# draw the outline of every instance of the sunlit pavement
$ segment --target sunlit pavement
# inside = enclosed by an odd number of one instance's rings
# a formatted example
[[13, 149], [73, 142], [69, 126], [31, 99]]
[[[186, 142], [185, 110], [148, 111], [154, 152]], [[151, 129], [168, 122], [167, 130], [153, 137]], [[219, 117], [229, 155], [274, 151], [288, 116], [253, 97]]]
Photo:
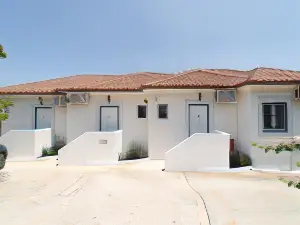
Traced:
[[208, 214], [211, 224], [216, 225], [230, 224], [253, 225], [286, 225], [300, 224], [300, 190], [289, 188], [284, 184], [278, 181], [275, 174], [264, 174], [256, 172], [230, 173], [177, 173], [163, 172], [164, 161], [143, 161], [135, 163], [100, 167], [57, 167], [55, 157], [51, 159], [33, 162], [9, 162], [4, 170], [0, 171], [0, 224], [17, 225], [80, 224], [88, 225], [92, 224], [117, 225], [123, 224], [154, 225], [182, 224], [193, 225], [208, 224], [208, 218], [201, 197], [203, 197], [208, 210]]

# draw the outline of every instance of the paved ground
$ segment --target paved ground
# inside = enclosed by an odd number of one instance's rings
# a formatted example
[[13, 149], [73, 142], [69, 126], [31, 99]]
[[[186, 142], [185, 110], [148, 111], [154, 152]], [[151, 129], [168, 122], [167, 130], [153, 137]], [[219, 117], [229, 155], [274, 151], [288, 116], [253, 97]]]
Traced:
[[91, 225], [96, 224], [113, 225], [134, 224], [141, 225], [156, 224], [154, 225], [183, 224], [192, 225], [207, 224], [208, 220], [200, 196], [195, 192], [199, 192], [206, 202], [212, 225], [234, 225], [238, 224], [245, 225], [286, 225], [300, 224], [300, 190], [293, 189], [278, 181], [274, 175], [267, 175], [255, 172], [237, 173], [174, 173], [162, 172], [163, 162], [159, 161], [144, 161], [139, 163], [101, 167], [83, 167], [71, 168], [55, 167], [55, 160], [49, 160], [28, 163], [16, 162], [8, 163], [7, 167], [0, 173], [0, 224], [17, 225], [62, 225], [76, 224]]
[[188, 173], [186, 175], [190, 184], [204, 199], [207, 205], [208, 211], [212, 225], [263, 225], [300, 225], [300, 190], [293, 188], [288, 188], [287, 185], [277, 180], [277, 174], [271, 174], [252, 172], [245, 173], [228, 173], [210, 174]]
[[16, 162], [8, 164], [6, 169], [1, 171], [4, 182], [0, 183], [0, 224], [17, 225], [46, 225], [50, 224], [57, 225], [81, 224], [88, 225], [92, 224], [115, 225], [131, 224], [142, 225], [195, 224], [199, 225], [201, 208], [198, 204], [199, 197], [190, 188], [186, 182], [183, 175], [178, 173], [170, 174], [161, 171], [164, 163], [157, 161], [148, 161], [138, 164], [130, 164], [106, 167], [91, 167], [69, 168], [55, 167], [52, 161], [24, 163]]

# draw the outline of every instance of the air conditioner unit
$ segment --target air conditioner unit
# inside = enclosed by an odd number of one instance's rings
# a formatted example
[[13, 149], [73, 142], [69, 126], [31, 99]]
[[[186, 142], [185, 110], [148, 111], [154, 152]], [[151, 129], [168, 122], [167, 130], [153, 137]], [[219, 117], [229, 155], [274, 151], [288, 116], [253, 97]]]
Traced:
[[232, 90], [217, 90], [216, 93], [216, 102], [219, 103], [235, 103], [237, 102], [236, 97], [236, 90], [230, 89]]
[[67, 97], [65, 96], [57, 96], [59, 97], [55, 97], [54, 100], [54, 104], [60, 107], [66, 107], [67, 105]]
[[77, 94], [70, 94], [69, 97], [69, 103], [73, 105], [77, 105], [88, 104], [89, 102], [89, 94], [87, 93], [81, 93]]
[[300, 100], [300, 85], [298, 85], [296, 89], [294, 91], [294, 99], [296, 100]]

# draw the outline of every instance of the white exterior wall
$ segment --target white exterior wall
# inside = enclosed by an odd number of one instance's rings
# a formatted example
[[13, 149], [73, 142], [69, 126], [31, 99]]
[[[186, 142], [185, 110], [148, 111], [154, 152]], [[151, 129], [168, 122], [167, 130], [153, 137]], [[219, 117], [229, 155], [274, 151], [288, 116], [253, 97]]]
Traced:
[[215, 133], [197, 133], [193, 135], [165, 153], [165, 167], [166, 171], [190, 171], [213, 170], [229, 170], [229, 147], [230, 135], [225, 133], [217, 132]]
[[[100, 106], [119, 106], [119, 129], [123, 131], [123, 151], [126, 151], [131, 141], [135, 141], [144, 145], [146, 150], [148, 145], [147, 135], [148, 129], [148, 119], [137, 119], [137, 105], [145, 105], [144, 100], [146, 95], [142, 94], [114, 94], [110, 93], [101, 95], [96, 93], [92, 93], [91, 96], [90, 101], [88, 105], [68, 105], [67, 112], [67, 142], [69, 143], [81, 135], [86, 132], [92, 132], [100, 130]], [[109, 105], [107, 98], [108, 94], [111, 96], [111, 101]]]
[[[215, 90], [199, 90], [195, 91], [189, 90], [174, 90], [176, 91], [171, 91], [152, 93], [149, 91], [148, 106], [149, 118], [148, 129], [149, 155], [150, 159], [164, 159], [164, 153], [183, 141], [189, 136], [188, 108], [188, 104], [209, 104], [209, 131], [217, 130], [221, 130], [232, 135], [232, 138], [237, 138], [237, 121], [236, 117], [237, 113], [237, 104], [225, 104], [215, 103]], [[168, 119], [158, 119], [158, 104], [168, 104]], [[198, 95], [201, 91], [201, 101], [198, 100]]]
[[122, 131], [118, 131], [114, 132], [87, 132], [80, 136], [64, 147], [60, 149], [58, 157], [58, 162], [60, 166], [74, 166], [97, 165], [101, 165], [114, 164], [118, 162], [119, 155], [122, 151]]
[[295, 171], [300, 170], [300, 168], [296, 165], [300, 160], [300, 152], [298, 151], [290, 152], [284, 151], [277, 154], [273, 151], [269, 151], [266, 154], [264, 150], [257, 147], [252, 147], [251, 150], [252, 167], [255, 169], [263, 170], [267, 170], [288, 171]]
[[6, 133], [11, 130], [31, 130], [35, 128], [35, 107], [52, 107], [52, 98], [51, 96], [43, 97], [44, 99], [44, 105], [40, 105], [38, 100], [37, 97], [39, 96], [19, 96], [17, 97], [11, 97], [11, 99], [14, 103], [14, 107], [10, 107], [9, 119], [5, 121], [2, 122], [2, 128], [1, 133], [2, 135]]
[[[300, 118], [300, 102], [293, 100], [293, 91], [296, 86], [294, 85], [260, 85], [256, 86], [248, 86], [238, 89], [238, 150], [250, 155], [251, 145], [252, 142], [257, 142], [262, 141], [267, 138], [275, 138], [296, 136], [300, 134], [300, 120], [297, 118]], [[267, 102], [287, 102], [287, 108], [288, 132], [266, 133], [262, 132], [262, 119], [261, 104]]]
[[8, 159], [15, 159], [36, 158], [42, 155], [42, 147], [51, 147], [51, 129], [42, 129], [40, 130], [12, 130], [8, 132], [4, 135], [0, 137], [0, 144], [5, 145], [8, 151]]
[[61, 107], [55, 106], [55, 112], [54, 119], [56, 140], [61, 141], [59, 140], [63, 140], [66, 144], [67, 138], [67, 107]]

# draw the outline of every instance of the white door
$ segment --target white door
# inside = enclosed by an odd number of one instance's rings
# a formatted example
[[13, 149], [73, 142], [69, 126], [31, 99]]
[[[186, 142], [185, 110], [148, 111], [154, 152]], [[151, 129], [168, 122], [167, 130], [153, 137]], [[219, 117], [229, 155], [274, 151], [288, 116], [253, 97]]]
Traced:
[[37, 107], [35, 110], [35, 129], [40, 129], [51, 128], [51, 125], [53, 113], [52, 108], [48, 107]]
[[208, 105], [189, 105], [189, 134], [190, 136], [194, 134], [195, 133], [208, 133]]
[[100, 130], [103, 131], [115, 131], [119, 130], [119, 125], [118, 112], [119, 108], [116, 106], [112, 107], [101, 107], [100, 110], [101, 111], [100, 114]]

